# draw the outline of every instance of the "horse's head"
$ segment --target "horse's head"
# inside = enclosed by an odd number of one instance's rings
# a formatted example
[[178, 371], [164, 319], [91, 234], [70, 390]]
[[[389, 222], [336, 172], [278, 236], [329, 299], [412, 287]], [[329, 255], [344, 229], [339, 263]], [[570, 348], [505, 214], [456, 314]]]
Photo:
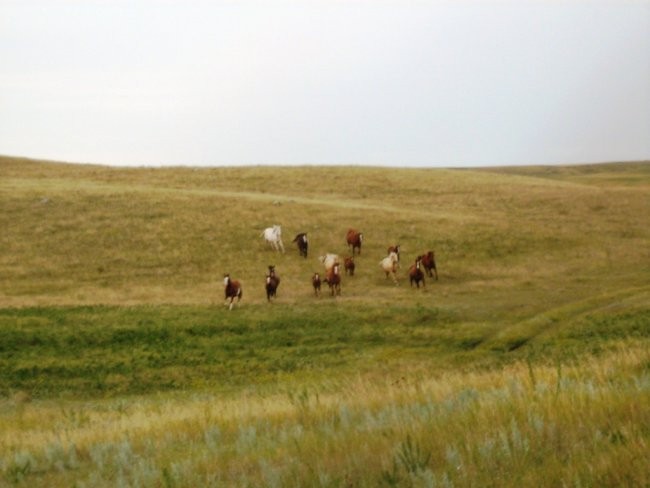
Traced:
[[230, 281], [230, 276], [229, 274], [225, 274], [224, 277], [224, 285], [227, 287]]

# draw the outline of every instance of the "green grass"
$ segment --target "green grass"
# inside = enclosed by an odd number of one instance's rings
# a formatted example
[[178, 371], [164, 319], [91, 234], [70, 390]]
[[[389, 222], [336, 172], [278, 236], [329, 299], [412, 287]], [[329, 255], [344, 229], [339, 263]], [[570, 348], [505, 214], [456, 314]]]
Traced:
[[[119, 169], [0, 158], [0, 443], [0, 486], [649, 486], [650, 474], [645, 455], [650, 438], [650, 163], [575, 166], [441, 170], [317, 167], [313, 168]], [[348, 226], [360, 229], [365, 238], [355, 277], [344, 277], [342, 297], [313, 297], [310, 274], [323, 268], [316, 257], [328, 251], [347, 255], [344, 237]], [[415, 256], [431, 248], [436, 252], [440, 279], [419, 290], [409, 287], [405, 272]], [[385, 279], [377, 265], [388, 245], [398, 243], [403, 251], [398, 288]], [[223, 305], [222, 275], [227, 272], [244, 284], [244, 299], [232, 312]], [[262, 243], [261, 230], [274, 223], [282, 224], [287, 254], [276, 254]], [[282, 280], [275, 303], [267, 304], [263, 284], [268, 264], [274, 264]], [[310, 257], [304, 260], [290, 241], [298, 231], [310, 234]]]

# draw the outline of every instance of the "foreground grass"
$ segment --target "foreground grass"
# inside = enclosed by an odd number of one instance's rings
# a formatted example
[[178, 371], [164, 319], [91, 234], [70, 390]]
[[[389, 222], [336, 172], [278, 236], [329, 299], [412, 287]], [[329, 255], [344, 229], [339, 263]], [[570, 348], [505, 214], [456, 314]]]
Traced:
[[160, 395], [109, 401], [46, 402], [2, 406], [2, 472], [5, 482], [21, 486], [429, 486], [647, 486], [650, 477], [646, 454], [650, 433], [650, 384], [648, 348], [622, 342], [617, 347], [595, 360], [584, 359], [572, 365], [538, 366], [518, 361], [502, 370], [448, 371], [438, 377], [415, 366], [404, 367], [399, 378], [368, 374], [353, 379], [323, 380], [294, 388], [279, 388], [273, 391], [242, 390], [238, 395], [190, 394], [186, 396]]
[[646, 486], [650, 479], [646, 455], [650, 434], [650, 288], [619, 295], [615, 306], [609, 296], [575, 304], [534, 319], [498, 328], [464, 321], [464, 317], [436, 307], [399, 308], [323, 303], [306, 308], [273, 309], [254, 306], [231, 313], [204, 307], [101, 307], [4, 309], [0, 315], [2, 389], [12, 393], [0, 403], [0, 473], [5, 484], [21, 486], [434, 486]]

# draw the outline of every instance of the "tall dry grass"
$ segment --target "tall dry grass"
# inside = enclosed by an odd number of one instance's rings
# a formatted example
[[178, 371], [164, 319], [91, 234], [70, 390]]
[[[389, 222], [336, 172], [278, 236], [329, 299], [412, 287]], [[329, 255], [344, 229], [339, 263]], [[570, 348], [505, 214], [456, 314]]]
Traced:
[[433, 377], [413, 366], [394, 381], [372, 374], [354, 379], [302, 385], [266, 393], [251, 391], [219, 398], [208, 394], [168, 395], [89, 402], [3, 403], [0, 442], [3, 480], [21, 486], [202, 486], [382, 486], [647, 486], [650, 476], [646, 455], [650, 417], [650, 378], [646, 367], [650, 358], [647, 348], [624, 346], [607, 356], [573, 365], [538, 366], [523, 362], [498, 371], [449, 372]]

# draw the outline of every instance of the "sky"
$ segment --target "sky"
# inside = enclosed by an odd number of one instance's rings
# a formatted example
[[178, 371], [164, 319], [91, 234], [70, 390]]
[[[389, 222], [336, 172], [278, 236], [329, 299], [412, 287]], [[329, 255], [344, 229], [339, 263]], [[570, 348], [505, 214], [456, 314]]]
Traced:
[[583, 163], [650, 159], [650, 0], [428, 0], [259, 0], [204, 1], [200, 0], [0, 0], [0, 154], [74, 162], [137, 166], [202, 166], [347, 164], [360, 165], [441, 167]]

